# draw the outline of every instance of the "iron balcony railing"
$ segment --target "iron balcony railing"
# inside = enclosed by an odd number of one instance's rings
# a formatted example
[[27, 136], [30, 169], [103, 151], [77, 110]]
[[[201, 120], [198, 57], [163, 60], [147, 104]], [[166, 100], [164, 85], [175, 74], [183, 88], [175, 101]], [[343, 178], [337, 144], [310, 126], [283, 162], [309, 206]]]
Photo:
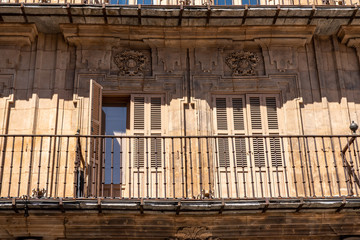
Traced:
[[360, 159], [358, 135], [318, 136], [262, 136], [258, 135], [250, 136], [239, 135], [233, 136], [122, 136], [44, 135], [0, 135], [0, 193], [3, 198], [13, 197], [40, 198], [92, 198], [96, 197], [126, 199], [243, 199], [274, 198], [314, 198], [359, 196], [360, 192], [359, 179]]

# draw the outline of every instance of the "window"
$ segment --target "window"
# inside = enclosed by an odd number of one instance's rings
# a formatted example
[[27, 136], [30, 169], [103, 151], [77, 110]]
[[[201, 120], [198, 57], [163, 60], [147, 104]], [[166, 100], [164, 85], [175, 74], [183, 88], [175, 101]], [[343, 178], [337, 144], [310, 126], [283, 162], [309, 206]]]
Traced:
[[[269, 194], [270, 188], [266, 193], [265, 188], [265, 183], [270, 181], [276, 168], [277, 174], [282, 169], [283, 163], [281, 145], [280, 139], [276, 137], [279, 133], [279, 121], [278, 117], [279, 105], [279, 100], [277, 95], [257, 94], [248, 94], [250, 95], [230, 96], [216, 96], [214, 99], [215, 113], [214, 118], [216, 119], [215, 124], [216, 135], [221, 136], [216, 140], [217, 156], [215, 164], [218, 168], [218, 174], [221, 187], [218, 194], [222, 194], [223, 197], [240, 197], [235, 195], [242, 194], [245, 196], [260, 194], [264, 195]], [[244, 189], [241, 184], [236, 185], [237, 182], [250, 183], [254, 181], [256, 192], [251, 189]], [[229, 183], [235, 186], [228, 187]], [[231, 135], [236, 137], [225, 137]], [[261, 136], [269, 136], [265, 138]]]
[[260, 0], [243, 0], [241, 1], [242, 5], [260, 5]]
[[214, 5], [232, 5], [232, 3], [233, 5], [232, 0], [214, 0]]
[[152, 5], [153, 4], [153, 0], [137, 0], [137, 4], [146, 5]]
[[110, 4], [127, 5], [128, 5], [128, 0], [110, 0]]

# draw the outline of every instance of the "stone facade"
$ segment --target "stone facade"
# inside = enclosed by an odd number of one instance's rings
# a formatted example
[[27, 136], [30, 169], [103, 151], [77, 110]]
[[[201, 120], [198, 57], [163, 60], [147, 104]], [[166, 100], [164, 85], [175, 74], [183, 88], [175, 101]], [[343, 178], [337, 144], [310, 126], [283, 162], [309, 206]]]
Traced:
[[[33, 138], [1, 140], [2, 152], [0, 197], [23, 197], [20, 213], [27, 215], [27, 200], [33, 188], [35, 197], [40, 197], [35, 185], [59, 202], [59, 209], [66, 213], [54, 213], [40, 207], [24, 217], [16, 213], [0, 212], [0, 239], [28, 236], [39, 236], [45, 239], [130, 239], [150, 238], [157, 239], [286, 239], [292, 238], [333, 239], [360, 234], [357, 203], [346, 212], [339, 213], [344, 207], [341, 201], [328, 213], [320, 208], [306, 213], [298, 213], [303, 205], [294, 210], [280, 209], [267, 214], [268, 202], [265, 207], [231, 212], [231, 203], [227, 215], [213, 214], [213, 209], [189, 210], [179, 216], [171, 212], [175, 209], [144, 212], [142, 201], [134, 208], [101, 211], [101, 202], [97, 202], [99, 209], [75, 207], [66, 212], [61, 197], [71, 198], [76, 196], [73, 183], [76, 173], [78, 151], [88, 154], [87, 150], [78, 150], [75, 135], [101, 135], [101, 114], [94, 117], [94, 96], [98, 94], [97, 106], [101, 108], [103, 98], [125, 98], [131, 111], [127, 135], [141, 134], [146, 135], [156, 134], [164, 136], [213, 136], [222, 134], [217, 114], [217, 98], [226, 99], [225, 104], [234, 98], [250, 101], [251, 96], [257, 96], [262, 101], [268, 96], [275, 99], [276, 129], [268, 127], [266, 134], [285, 135], [320, 135], [351, 134], [348, 128], [351, 121], [360, 122], [360, 88], [359, 84], [360, 58], [360, 29], [358, 25], [344, 25], [335, 30], [329, 24], [313, 23], [289, 24], [288, 19], [276, 24], [264, 17], [260, 25], [255, 17], [249, 19], [247, 24], [224, 23], [224, 19], [175, 19], [179, 26], [172, 26], [174, 19], [170, 18], [160, 24], [148, 24], [151, 20], [126, 17], [101, 24], [92, 18], [84, 19], [75, 14], [69, 23], [60, 17], [50, 27], [37, 18], [21, 24], [11, 20], [10, 13], [0, 25], [0, 134], [70, 135], [68, 142], [56, 139], [48, 142], [39, 137]], [[216, 193], [227, 185], [217, 183], [214, 163], [207, 163], [205, 154], [200, 155], [197, 162], [186, 169], [200, 169], [199, 174], [190, 177], [195, 189], [185, 189], [187, 200], [212, 200], [212, 193], [217, 198], [235, 198], [239, 199], [260, 198], [259, 188], [251, 195], [236, 197], [234, 187], [227, 196]], [[160, 99], [161, 127], [155, 132], [135, 132], [135, 98], [140, 96], [150, 103], [152, 95]], [[333, 193], [316, 186], [311, 187], [314, 197], [351, 195], [358, 201], [358, 193], [348, 194], [348, 181], [343, 181]], [[345, 179], [346, 172], [322, 174], [314, 175], [322, 187], [322, 176], [336, 186], [336, 177]], [[309, 179], [298, 189], [291, 188], [286, 197], [310, 197], [305, 192], [305, 184], [315, 184]], [[326, 157], [332, 155], [331, 148], [319, 147], [325, 155], [319, 157], [323, 169], [327, 169]], [[171, 165], [176, 181], [181, 182], [181, 163]], [[201, 190], [198, 186], [201, 174], [210, 176], [203, 185], [221, 185]], [[41, 158], [32, 157], [43, 152], [49, 153], [49, 165], [40, 164]], [[300, 182], [301, 174], [289, 171], [290, 183]], [[131, 195], [130, 188], [119, 192], [130, 198], [141, 198], [140, 193]], [[308, 163], [320, 169], [317, 151]], [[299, 153], [292, 167], [303, 168]], [[14, 186], [11, 182], [21, 178], [29, 184]], [[176, 200], [182, 186], [167, 195]], [[125, 184], [136, 184], [136, 179], [126, 175]], [[274, 194], [284, 196], [283, 181]], [[84, 146], [95, 149], [97, 144], [83, 141]], [[179, 142], [175, 147], [178, 158], [183, 146]], [[241, 134], [256, 135], [260, 132], [244, 130]], [[49, 166], [56, 179], [49, 182]], [[9, 203], [10, 208], [18, 212], [16, 202]], [[50, 154], [56, 155], [57, 162], [50, 163]], [[192, 150], [195, 154], [200, 148], [195, 142]], [[335, 163], [340, 167], [343, 163], [339, 155]], [[219, 207], [216, 211], [222, 214], [225, 204]], [[96, 93], [91, 84], [96, 84], [100, 90]], [[87, 194], [91, 201], [98, 196]], [[159, 197], [164, 197], [166, 184]], [[347, 143], [339, 141], [335, 147]], [[21, 171], [22, 164], [29, 167]], [[94, 118], [98, 120], [95, 131]], [[289, 148], [298, 145], [289, 143]]]

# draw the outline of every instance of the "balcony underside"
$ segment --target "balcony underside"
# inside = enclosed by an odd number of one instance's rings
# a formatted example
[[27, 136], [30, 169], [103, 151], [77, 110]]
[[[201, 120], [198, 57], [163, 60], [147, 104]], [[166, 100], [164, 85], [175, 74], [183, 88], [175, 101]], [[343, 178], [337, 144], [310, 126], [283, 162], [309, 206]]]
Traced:
[[317, 6], [305, 5], [301, 6], [297, 5], [292, 5], [235, 6], [163, 6], [141, 5], [143, 6], [95, 5], [43, 4], [21, 4], [1, 3], [0, 22], [9, 23], [35, 23], [39, 31], [51, 33], [60, 32], [59, 24], [109, 24], [135, 26], [180, 27], [227, 27], [250, 26], [293, 26], [316, 25], [316, 34], [335, 34], [341, 25], [357, 25], [360, 21], [358, 9], [357, 5], [329, 6], [330, 5]]
[[86, 211], [105, 212], [140, 213], [166, 212], [176, 214], [200, 214], [205, 212], [222, 214], [243, 213], [287, 212], [327, 212], [331, 213], [348, 212], [360, 212], [360, 199], [356, 197], [341, 198], [337, 197], [331, 198], [301, 198], [283, 199], [277, 198], [267, 199], [245, 199], [239, 200], [233, 199], [201, 200], [187, 200], [145, 199], [108, 199], [98, 198], [76, 199], [64, 199], [60, 198], [52, 199], [4, 199], [0, 200], [0, 210], [25, 214], [25, 215], [38, 212], [67, 212]]

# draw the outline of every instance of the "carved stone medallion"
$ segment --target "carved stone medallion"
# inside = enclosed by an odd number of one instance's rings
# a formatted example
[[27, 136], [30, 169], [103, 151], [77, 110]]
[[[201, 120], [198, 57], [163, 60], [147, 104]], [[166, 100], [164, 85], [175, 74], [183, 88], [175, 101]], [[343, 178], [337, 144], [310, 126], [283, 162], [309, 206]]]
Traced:
[[232, 71], [232, 75], [235, 76], [247, 76], [254, 75], [255, 71], [254, 70], [257, 65], [259, 61], [259, 60], [258, 56], [254, 53], [247, 51], [246, 52], [242, 51], [232, 52], [227, 58], [226, 56], [226, 63]]
[[179, 228], [175, 236], [176, 237], [171, 237], [167, 239], [169, 240], [220, 240], [219, 238], [215, 237], [213, 237], [211, 232], [205, 227], [182, 227], [180, 228]]
[[120, 75], [137, 76], [143, 76], [143, 72], [145, 67], [145, 62], [147, 61], [147, 57], [142, 53], [138, 51], [130, 50], [125, 50], [120, 53], [115, 54], [114, 58], [114, 62], [116, 65], [120, 70]]

